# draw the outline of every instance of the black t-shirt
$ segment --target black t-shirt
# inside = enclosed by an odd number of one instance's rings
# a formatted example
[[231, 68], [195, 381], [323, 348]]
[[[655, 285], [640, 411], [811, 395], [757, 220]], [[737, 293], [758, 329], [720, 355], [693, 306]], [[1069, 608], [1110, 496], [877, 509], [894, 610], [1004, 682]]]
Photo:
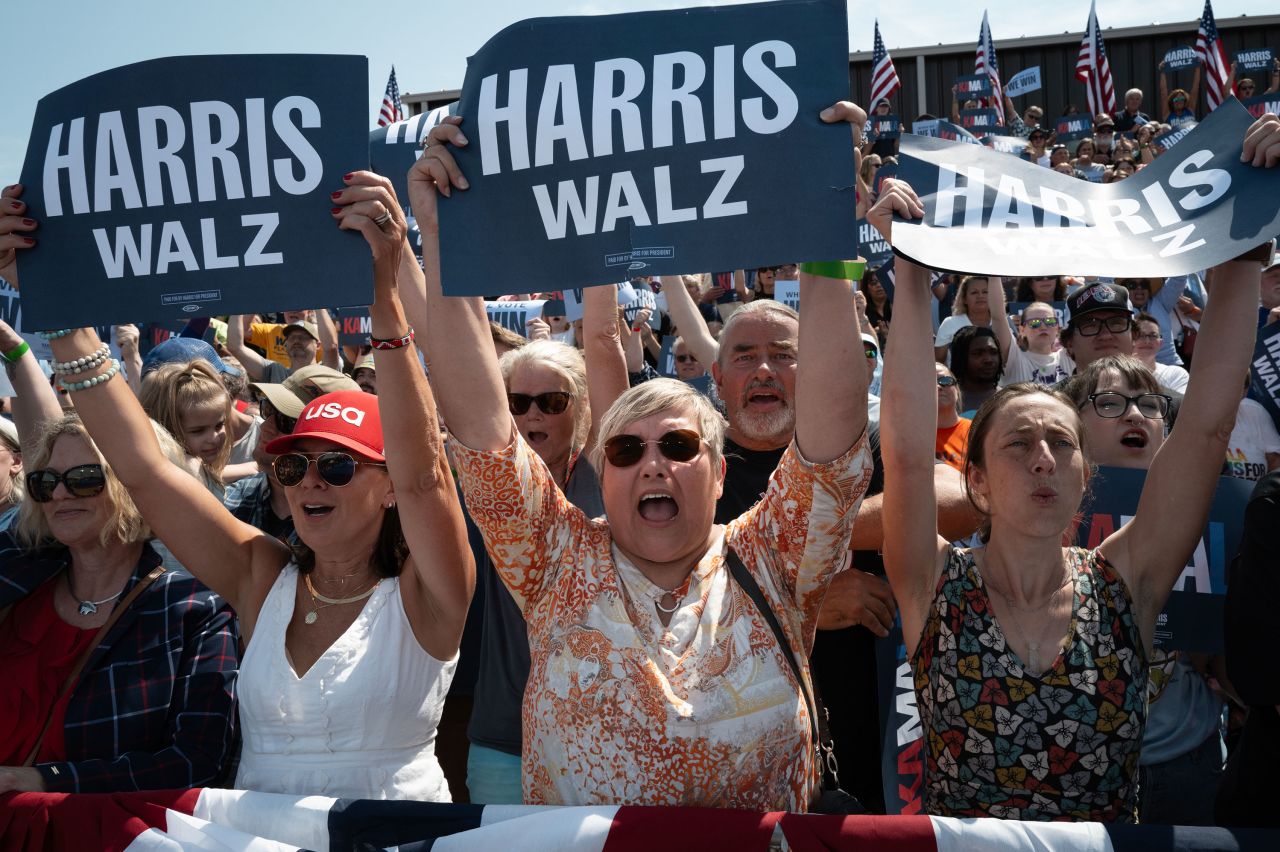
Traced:
[[[881, 740], [877, 695], [875, 636], [866, 628], [856, 626], [843, 629], [818, 631], [810, 663], [819, 694], [829, 714], [829, 726], [839, 764], [841, 786], [853, 794], [872, 812], [883, 813], [885, 808], [880, 774]], [[728, 523], [744, 513], [762, 497], [786, 447], [764, 451], [747, 450], [726, 438], [724, 450], [727, 466], [723, 495], [717, 504], [715, 523]], [[874, 419], [868, 423], [868, 438], [875, 466], [866, 497], [883, 492], [883, 472], [878, 421]], [[883, 576], [883, 565], [878, 552], [854, 551], [854, 568]]]

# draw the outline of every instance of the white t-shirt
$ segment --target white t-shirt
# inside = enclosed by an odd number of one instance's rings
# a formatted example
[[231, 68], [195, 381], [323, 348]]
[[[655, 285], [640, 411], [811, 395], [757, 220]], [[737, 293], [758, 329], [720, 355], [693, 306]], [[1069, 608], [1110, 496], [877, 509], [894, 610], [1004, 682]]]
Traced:
[[1053, 385], [1071, 376], [1077, 367], [1065, 349], [1060, 349], [1047, 355], [1042, 355], [1020, 349], [1015, 343], [1011, 343], [1000, 382], [1001, 387], [1021, 382], [1034, 382], [1041, 385]]
[[934, 348], [948, 347], [958, 330], [973, 325], [966, 314], [948, 316], [943, 319], [935, 337]]
[[257, 446], [263, 421], [261, 417], [255, 416], [253, 423], [242, 438], [234, 443], [227, 464], [238, 464], [253, 461], [253, 452]]
[[1161, 387], [1185, 394], [1189, 381], [1189, 373], [1184, 367], [1157, 363], [1155, 367], [1154, 374]]
[[1259, 402], [1246, 398], [1241, 400], [1238, 410], [1236, 424], [1230, 437], [1227, 453], [1222, 475], [1256, 481], [1268, 472], [1266, 453], [1280, 453], [1280, 436], [1267, 410]]

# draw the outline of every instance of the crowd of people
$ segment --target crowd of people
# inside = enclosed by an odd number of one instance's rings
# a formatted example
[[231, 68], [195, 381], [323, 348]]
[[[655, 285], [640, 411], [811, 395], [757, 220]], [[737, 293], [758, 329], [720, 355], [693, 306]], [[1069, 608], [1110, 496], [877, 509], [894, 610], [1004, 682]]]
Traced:
[[[689, 805], [760, 810], [884, 812], [875, 643], [901, 624], [925, 738], [924, 809], [938, 815], [1197, 824], [1271, 822], [1270, 809], [1232, 807], [1234, 791], [1264, 783], [1280, 720], [1267, 646], [1237, 638], [1216, 658], [1154, 648], [1157, 619], [1199, 539], [1219, 476], [1256, 480], [1260, 508], [1275, 504], [1280, 438], [1265, 409], [1244, 395], [1257, 330], [1280, 319], [1280, 263], [1254, 252], [1191, 276], [1153, 279], [1120, 265], [1111, 278], [940, 276], [898, 257], [892, 289], [870, 269], [859, 281], [828, 277], [803, 263], [636, 280], [661, 309], [626, 312], [611, 285], [584, 290], [581, 320], [568, 321], [558, 292], [519, 335], [489, 321], [483, 299], [443, 295], [438, 209], [468, 185], [451, 152], [468, 144], [459, 117], [433, 128], [400, 200], [386, 177], [355, 170], [332, 193], [335, 228], [359, 232], [370, 247], [374, 284], [369, 344], [343, 347], [327, 308], [199, 321], [143, 354], [134, 326], [103, 342], [92, 329], [45, 330], [53, 361], [42, 365], [22, 336], [0, 322], [0, 351], [15, 392], [0, 434], [0, 651], [11, 686], [1, 697], [0, 791], [96, 792], [218, 785], [297, 794], [488, 803]], [[1147, 471], [1135, 517], [1092, 549], [1066, 546], [1097, 465]], [[919, 218], [925, 211], [909, 184], [876, 180], [861, 107], [842, 101], [821, 117], [850, 127], [867, 219], [892, 244], [894, 217]], [[19, 287], [16, 254], [46, 250], [16, 184], [0, 193], [0, 276]], [[1265, 511], [1250, 509], [1243, 559], [1254, 608], [1277, 595]], [[1280, 166], [1280, 120], [1267, 115], [1241, 142], [1256, 167]], [[420, 259], [409, 246], [406, 201], [422, 235]], [[800, 311], [777, 298], [782, 282], [797, 283]]]

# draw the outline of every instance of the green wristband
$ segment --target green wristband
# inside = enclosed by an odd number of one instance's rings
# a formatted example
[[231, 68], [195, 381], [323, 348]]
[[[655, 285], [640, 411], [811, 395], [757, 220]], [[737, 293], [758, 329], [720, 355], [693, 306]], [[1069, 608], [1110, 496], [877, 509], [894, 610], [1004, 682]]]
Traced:
[[810, 274], [830, 278], [857, 281], [861, 279], [864, 273], [866, 265], [865, 260], [853, 260], [816, 262], [804, 262], [799, 265], [799, 271]]
[[7, 363], [16, 363], [26, 354], [30, 351], [30, 347], [27, 341], [23, 340], [18, 346], [8, 352], [0, 353], [0, 355]]

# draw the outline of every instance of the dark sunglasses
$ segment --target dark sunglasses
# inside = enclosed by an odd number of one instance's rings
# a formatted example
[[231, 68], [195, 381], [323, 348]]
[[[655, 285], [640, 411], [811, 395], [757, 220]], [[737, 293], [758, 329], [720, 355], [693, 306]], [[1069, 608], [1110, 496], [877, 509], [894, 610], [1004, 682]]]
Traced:
[[532, 404], [536, 404], [543, 413], [549, 415], [557, 415], [565, 411], [573, 395], [567, 392], [557, 391], [531, 395], [516, 393], [508, 393], [509, 409], [513, 415], [521, 416], [527, 414]]
[[51, 469], [45, 469], [29, 472], [25, 479], [28, 493], [35, 502], [42, 503], [50, 502], [59, 483], [63, 484], [72, 496], [79, 498], [96, 496], [104, 490], [106, 483], [105, 472], [100, 464], [86, 464], [76, 466], [60, 473]]
[[259, 412], [264, 419], [274, 419], [277, 430], [282, 434], [291, 434], [297, 423], [297, 419], [284, 414], [274, 407], [267, 396], [260, 396], [259, 401]]
[[956, 385], [957, 381], [955, 377], [948, 375], [939, 375], [936, 380], [939, 387], [950, 387]]
[[695, 356], [688, 354], [678, 354], [674, 356], [675, 361], [682, 364], [692, 362], [696, 360]]
[[629, 467], [641, 461], [649, 444], [656, 444], [661, 454], [668, 459], [677, 462], [689, 462], [700, 453], [702, 438], [698, 433], [691, 430], [673, 430], [665, 434], [656, 441], [645, 441], [637, 436], [625, 434], [612, 437], [604, 443], [604, 452], [609, 463], [615, 467], [622, 468]]
[[1032, 329], [1047, 328], [1057, 327], [1059, 323], [1057, 317], [1049, 317], [1047, 318], [1033, 318], [1025, 321], [1026, 326]]
[[314, 462], [321, 479], [330, 486], [341, 487], [348, 485], [352, 480], [359, 465], [366, 465], [385, 468], [386, 464], [360, 460], [345, 452], [331, 451], [316, 454], [288, 453], [277, 457], [273, 462], [272, 467], [278, 481], [285, 487], [294, 487], [300, 484], [305, 477], [310, 466]]

